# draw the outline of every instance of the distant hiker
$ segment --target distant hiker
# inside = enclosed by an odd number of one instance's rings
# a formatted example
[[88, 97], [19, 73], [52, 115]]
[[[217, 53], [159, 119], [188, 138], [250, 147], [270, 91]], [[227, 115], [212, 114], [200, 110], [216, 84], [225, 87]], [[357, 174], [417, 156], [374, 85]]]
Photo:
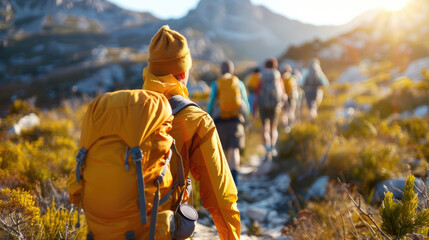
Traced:
[[262, 75], [257, 94], [257, 99], [259, 107], [261, 122], [262, 120], [263, 131], [262, 135], [264, 144], [266, 149], [266, 158], [270, 161], [273, 157], [277, 157], [278, 153], [276, 147], [278, 136], [278, 132], [277, 128], [278, 124], [278, 119], [284, 102], [287, 97], [284, 90], [284, 85], [279, 71], [277, 70], [278, 62], [276, 58], [268, 58], [265, 63], [265, 68], [262, 72]]
[[291, 128], [290, 129], [291, 125], [295, 122], [295, 114], [297, 103], [299, 96], [299, 85], [297, 81], [296, 77], [292, 72], [292, 68], [288, 63], [285, 67], [285, 70], [283, 74], [282, 73], [282, 78], [287, 96], [288, 98], [284, 106], [282, 116], [282, 120], [283, 128], [284, 126], [286, 132], [289, 132]]
[[302, 72], [302, 80], [301, 84], [304, 90], [307, 106], [310, 112], [310, 117], [313, 121], [317, 116], [318, 108], [323, 98], [323, 90], [320, 88], [323, 86], [329, 86], [329, 82], [322, 70], [320, 65], [320, 61], [316, 58], [310, 60], [308, 68]]
[[218, 78], [218, 80], [212, 83], [211, 88], [212, 89], [209, 102], [207, 107], [207, 111], [214, 119], [222, 145], [223, 149], [225, 152], [234, 181], [238, 186], [238, 172], [240, 164], [240, 149], [244, 149], [245, 139], [244, 122], [250, 108], [248, 101], [245, 87], [243, 83], [237, 76], [233, 75], [234, 71], [234, 65], [230, 60], [222, 62], [221, 67], [221, 72], [222, 76]]
[[[208, 113], [195, 106], [190, 106], [175, 114], [173, 122], [173, 127], [169, 133], [173, 136], [184, 163], [184, 173], [187, 177], [190, 171], [193, 177], [198, 181], [202, 204], [210, 212], [221, 239], [239, 239], [241, 226], [240, 221], [240, 216], [237, 206], [237, 190], [225, 157], [214, 122]], [[178, 95], [189, 100], [186, 85], [188, 81], [192, 61], [186, 38], [176, 31], [170, 29], [168, 25], [162, 26], [152, 39], [149, 46], [149, 52], [148, 67], [143, 70], [144, 89], [162, 93], [169, 99]], [[172, 162], [171, 167], [172, 176], [176, 176], [176, 164]], [[178, 182], [174, 179], [173, 183]]]
[[295, 119], [295, 122], [297, 122], [301, 120], [302, 116], [302, 111], [304, 95], [304, 91], [301, 86], [302, 86], [301, 81], [302, 83], [302, 75], [299, 69], [294, 69], [293, 72], [293, 76], [294, 74], [297, 83], [298, 95], [298, 97], [296, 101]]
[[256, 109], [255, 110], [256, 104], [255, 105], [256, 97], [256, 93], [261, 77], [260, 69], [261, 68], [257, 67], [253, 69], [251, 74], [246, 78], [245, 83], [247, 87], [248, 93], [248, 98], [250, 106], [250, 111], [253, 115], [254, 114]]

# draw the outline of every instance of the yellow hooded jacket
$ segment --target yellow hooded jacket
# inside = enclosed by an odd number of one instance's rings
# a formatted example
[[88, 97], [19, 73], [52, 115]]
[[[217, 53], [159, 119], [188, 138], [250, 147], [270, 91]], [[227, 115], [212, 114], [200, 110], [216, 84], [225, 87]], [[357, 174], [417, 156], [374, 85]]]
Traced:
[[[220, 239], [225, 240], [240, 239], [240, 215], [236, 204], [237, 198], [237, 190], [235, 185], [225, 156], [223, 152], [219, 137], [212, 118], [204, 111], [194, 106], [190, 106], [182, 110], [174, 117], [172, 130], [168, 133], [176, 140], [177, 147], [183, 159], [185, 177], [191, 172], [193, 177], [199, 182], [199, 186], [201, 198], [204, 207], [209, 210], [218, 231]], [[151, 73], [145, 68], [143, 72], [143, 78], [144, 82], [143, 89], [155, 91], [164, 94], [168, 99], [175, 95], [180, 95], [188, 98], [188, 92], [185, 86], [181, 83], [172, 75], [161, 76], [156, 76]], [[176, 165], [173, 161], [170, 165], [172, 176], [176, 176]]]

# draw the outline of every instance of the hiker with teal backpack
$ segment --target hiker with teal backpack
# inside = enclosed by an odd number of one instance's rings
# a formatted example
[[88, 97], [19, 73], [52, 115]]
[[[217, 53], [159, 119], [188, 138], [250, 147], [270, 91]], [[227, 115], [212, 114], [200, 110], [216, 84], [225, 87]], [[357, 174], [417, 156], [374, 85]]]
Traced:
[[310, 115], [310, 120], [313, 121], [317, 116], [318, 112], [318, 108], [323, 98], [323, 91], [322, 87], [326, 87], [329, 86], [329, 82], [327, 78], [323, 72], [320, 63], [320, 61], [316, 58], [311, 59], [307, 68], [302, 71], [302, 78], [301, 85], [304, 90], [306, 100]]
[[271, 160], [278, 155], [276, 147], [278, 138], [278, 130], [277, 128], [282, 106], [287, 99], [287, 95], [285, 94], [284, 85], [280, 73], [277, 68], [278, 66], [278, 62], [276, 58], [268, 58], [265, 63], [265, 68], [262, 72], [262, 76], [257, 93], [257, 101], [259, 108], [260, 116], [263, 130], [262, 131], [263, 142], [266, 150], [266, 159]]
[[243, 149], [245, 144], [245, 129], [244, 131], [245, 118], [249, 113], [250, 108], [244, 84], [237, 76], [233, 75], [234, 71], [234, 65], [230, 60], [222, 62], [221, 67], [221, 72], [222, 76], [212, 83], [211, 88], [212, 89], [209, 102], [207, 107], [207, 111], [213, 118], [217, 128], [224, 152], [226, 152], [228, 162], [235, 184], [238, 185], [238, 172], [240, 164], [240, 149]]

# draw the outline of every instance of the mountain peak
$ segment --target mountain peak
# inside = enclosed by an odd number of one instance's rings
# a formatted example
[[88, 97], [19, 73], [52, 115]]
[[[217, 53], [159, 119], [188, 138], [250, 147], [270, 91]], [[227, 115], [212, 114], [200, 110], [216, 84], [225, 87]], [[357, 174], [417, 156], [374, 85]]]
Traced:
[[201, 0], [194, 11], [198, 13], [200, 16], [204, 16], [210, 20], [219, 21], [224, 17], [228, 15], [239, 17], [244, 17], [246, 16], [251, 17], [254, 11], [254, 7], [250, 0]]

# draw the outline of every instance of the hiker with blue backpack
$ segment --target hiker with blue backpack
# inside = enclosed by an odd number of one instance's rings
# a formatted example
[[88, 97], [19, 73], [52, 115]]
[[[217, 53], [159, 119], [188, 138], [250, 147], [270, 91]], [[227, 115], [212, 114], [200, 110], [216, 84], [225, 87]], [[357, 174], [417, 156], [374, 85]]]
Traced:
[[282, 107], [287, 98], [285, 91], [283, 82], [281, 78], [281, 75], [277, 68], [278, 66], [278, 62], [276, 58], [268, 58], [265, 63], [265, 68], [262, 72], [261, 78], [257, 93], [257, 102], [259, 107], [260, 117], [262, 124], [262, 133], [263, 141], [266, 151], [266, 159], [271, 160], [278, 156], [277, 148], [278, 132], [278, 122]]
[[241, 230], [240, 215], [237, 206], [237, 190], [225, 157], [214, 122], [210, 116], [189, 99], [186, 86], [192, 61], [186, 38], [166, 25], [161, 27], [151, 40], [149, 47], [148, 65], [143, 71], [143, 88], [136, 90], [125, 90], [102, 94], [90, 104], [84, 118], [81, 136], [81, 148], [76, 158], [76, 167], [71, 173], [67, 183], [70, 201], [84, 210], [88, 229], [87, 239], [146, 239], [186, 239], [192, 236], [198, 216], [197, 211], [185, 202], [190, 198], [189, 181], [185, 180], [189, 173], [198, 181], [202, 205], [210, 212], [221, 240], [239, 239]]
[[212, 83], [211, 88], [212, 89], [209, 102], [207, 107], [207, 111], [213, 118], [217, 128], [224, 152], [226, 153], [227, 158], [235, 184], [238, 185], [238, 172], [240, 164], [240, 149], [243, 149], [245, 144], [245, 129], [244, 131], [245, 117], [249, 114], [250, 106], [248, 100], [244, 83], [234, 75], [234, 65], [232, 61], [228, 60], [221, 63], [221, 75], [218, 79]]
[[307, 68], [302, 71], [302, 76], [301, 85], [304, 90], [306, 100], [308, 109], [309, 109], [310, 119], [312, 122], [317, 116], [318, 112], [318, 108], [323, 98], [323, 91], [322, 87], [326, 87], [329, 86], [329, 82], [321, 67], [320, 62], [317, 58], [311, 59]]

